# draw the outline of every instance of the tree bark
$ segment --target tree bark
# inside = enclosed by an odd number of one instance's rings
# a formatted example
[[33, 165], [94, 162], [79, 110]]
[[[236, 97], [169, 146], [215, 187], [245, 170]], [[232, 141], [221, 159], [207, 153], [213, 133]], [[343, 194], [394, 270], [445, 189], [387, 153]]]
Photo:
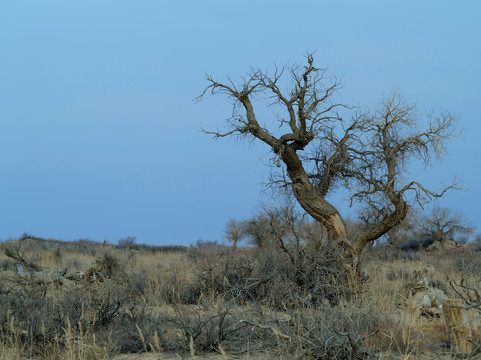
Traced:
[[295, 150], [289, 146], [285, 146], [280, 157], [286, 166], [288, 176], [292, 182], [291, 187], [296, 198], [303, 209], [316, 220], [320, 222], [326, 227], [328, 235], [328, 241], [332, 243], [335, 242], [341, 245], [352, 247], [347, 239], [346, 228], [345, 223], [338, 211], [333, 205], [326, 201], [324, 197], [314, 186], [311, 182]]
[[346, 224], [339, 212], [333, 205], [326, 201], [324, 197], [314, 186], [311, 182], [302, 164], [295, 151], [288, 147], [283, 152], [282, 160], [286, 165], [288, 175], [292, 182], [291, 186], [294, 194], [302, 208], [311, 216], [325, 226], [328, 236], [328, 242], [340, 249], [343, 256], [344, 267], [347, 283], [350, 290], [355, 294], [359, 294], [362, 288], [361, 269], [361, 254], [364, 246], [353, 247], [347, 238]]

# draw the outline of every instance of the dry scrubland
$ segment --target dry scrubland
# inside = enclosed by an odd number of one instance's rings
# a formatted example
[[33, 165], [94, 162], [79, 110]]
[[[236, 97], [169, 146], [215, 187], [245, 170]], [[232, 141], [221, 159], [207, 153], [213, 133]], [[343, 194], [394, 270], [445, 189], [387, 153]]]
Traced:
[[[431, 288], [441, 289], [449, 298], [457, 298], [448, 280], [459, 281], [463, 275], [477, 276], [481, 269], [481, 253], [470, 247], [460, 247], [440, 252], [402, 252], [388, 248], [367, 250], [363, 262], [364, 293], [355, 297], [333, 279], [338, 268], [334, 257], [320, 260], [312, 258], [304, 274], [297, 274], [283, 254], [271, 249], [242, 248], [234, 252], [231, 248], [215, 246], [167, 249], [140, 247], [132, 249], [85, 241], [70, 243], [38, 239], [24, 239], [3, 243], [0, 258], [0, 359], [8, 360], [19, 359], [177, 359], [182, 358], [241, 359], [286, 359], [305, 358], [316, 359], [393, 358], [406, 359], [451, 358], [448, 333], [443, 317], [420, 315], [411, 295], [424, 277]], [[481, 343], [481, 321], [479, 312], [470, 309], [467, 313], [474, 343]], [[24, 274], [18, 274], [15, 267], [18, 262], [5, 255], [6, 246], [24, 259]], [[43, 271], [32, 270], [28, 265], [32, 259]]]

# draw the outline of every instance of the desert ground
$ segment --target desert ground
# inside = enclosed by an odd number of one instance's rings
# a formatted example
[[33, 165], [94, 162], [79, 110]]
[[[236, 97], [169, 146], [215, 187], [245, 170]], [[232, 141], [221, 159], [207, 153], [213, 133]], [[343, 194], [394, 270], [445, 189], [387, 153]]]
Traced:
[[468, 244], [432, 250], [404, 251], [381, 245], [365, 251], [362, 268], [363, 274], [362, 293], [351, 294], [335, 279], [336, 263], [316, 262], [316, 277], [302, 283], [294, 277], [292, 267], [282, 253], [267, 249], [201, 244], [189, 247], [160, 247], [141, 245], [120, 246], [86, 240], [70, 242], [25, 237], [1, 243], [0, 256], [0, 358], [5, 360], [22, 359], [68, 360], [81, 359], [251, 359], [423, 359], [480, 358], [481, 320], [479, 305], [461, 312], [469, 332], [467, 349], [462, 353], [453, 345], [443, 310], [443, 301], [456, 298], [464, 309], [469, 303], [469, 288], [473, 299], [478, 290], [481, 265], [480, 248]]

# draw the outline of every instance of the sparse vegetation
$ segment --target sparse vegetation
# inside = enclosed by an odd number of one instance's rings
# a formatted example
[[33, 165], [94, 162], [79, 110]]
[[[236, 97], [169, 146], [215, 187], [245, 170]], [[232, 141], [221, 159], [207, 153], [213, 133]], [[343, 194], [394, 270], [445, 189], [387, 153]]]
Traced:
[[[203, 241], [187, 250], [166, 252], [145, 246], [138, 250], [91, 242], [85, 243], [23, 238], [3, 243], [0, 258], [0, 359], [112, 359], [121, 354], [140, 353], [178, 354], [187, 357], [218, 353], [223, 359], [233, 355], [245, 359], [268, 358], [338, 359], [413, 358], [425, 353], [450, 356], [448, 334], [443, 318], [417, 312], [413, 297], [419, 282], [425, 278], [430, 288], [442, 290], [449, 297], [466, 296], [473, 343], [479, 345], [481, 321], [477, 312], [475, 292], [466, 292], [459, 285], [468, 283], [479, 291], [477, 252], [469, 246], [446, 249], [443, 258], [434, 253], [418, 250], [414, 255], [382, 244], [373, 248], [364, 256], [363, 276], [365, 284], [363, 293], [349, 297], [342, 285], [334, 281], [333, 272], [342, 271], [335, 257], [319, 259], [309, 247], [302, 248], [305, 254], [301, 273], [281, 246], [233, 248]], [[33, 265], [20, 275], [15, 265], [23, 261]], [[66, 273], [56, 276], [57, 268]], [[290, 250], [294, 244], [286, 243], [286, 248]]]

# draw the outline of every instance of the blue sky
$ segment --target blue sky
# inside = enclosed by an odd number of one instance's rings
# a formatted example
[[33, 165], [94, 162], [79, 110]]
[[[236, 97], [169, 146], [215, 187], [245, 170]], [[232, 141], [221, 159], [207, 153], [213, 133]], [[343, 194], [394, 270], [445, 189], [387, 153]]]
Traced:
[[[216, 141], [200, 132], [201, 126], [212, 129], [221, 127], [230, 110], [229, 105], [221, 96], [209, 97], [197, 105], [193, 100], [206, 87], [205, 74], [210, 73], [222, 80], [228, 73], [234, 78], [247, 72], [251, 66], [267, 69], [290, 62], [302, 62], [305, 51], [316, 51], [316, 63], [343, 78], [342, 101], [354, 105], [372, 107], [384, 93], [397, 89], [423, 112], [448, 110], [458, 115], [460, 127], [464, 128], [463, 140], [451, 143], [450, 154], [436, 169], [416, 172], [416, 176], [434, 188], [458, 175], [467, 191], [450, 194], [439, 204], [460, 210], [481, 232], [481, 152], [479, 108], [481, 89], [481, 21], [481, 3], [474, 1], [192, 1], [45, 1], [3, 1], [0, 9], [0, 239], [20, 236], [23, 232], [66, 240], [85, 238], [114, 241], [127, 236], [136, 236], [138, 241], [154, 244], [190, 244], [198, 239], [221, 240], [225, 223], [232, 217], [239, 219], [252, 215], [263, 198], [261, 191], [269, 173], [265, 165], [269, 158], [269, 150], [259, 144], [222, 140]], [[344, 209], [341, 198], [335, 204]]]

